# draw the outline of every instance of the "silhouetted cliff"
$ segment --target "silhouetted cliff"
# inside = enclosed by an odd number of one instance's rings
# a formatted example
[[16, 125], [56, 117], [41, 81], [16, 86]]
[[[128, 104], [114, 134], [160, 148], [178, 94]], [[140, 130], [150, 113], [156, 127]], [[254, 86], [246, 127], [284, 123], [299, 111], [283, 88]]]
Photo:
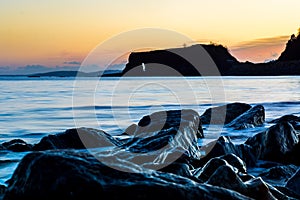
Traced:
[[300, 60], [300, 28], [297, 37], [293, 34], [288, 42], [287, 42], [285, 50], [283, 51], [278, 59], [278, 61], [291, 61]]
[[[157, 50], [145, 52], [135, 52], [131, 53], [128, 59], [128, 63], [123, 71], [122, 75], [135, 76], [179, 76], [177, 75], [186, 76], [192, 76], [215, 75], [220, 75], [219, 72], [223, 75], [225, 75], [227, 70], [233, 65], [235, 65], [239, 63], [228, 51], [224, 46], [211, 44], [212, 45], [202, 45], [198, 44], [189, 47], [177, 48], [162, 50]], [[218, 69], [219, 70], [215, 70], [214, 63], [215, 63]]]
[[282, 53], [278, 60], [265, 63], [259, 63], [255, 64], [250, 62], [241, 63], [234, 57], [230, 54], [227, 48], [221, 45], [209, 44], [211, 45], [198, 44], [188, 47], [176, 48], [161, 50], [157, 50], [145, 52], [132, 52], [129, 57], [125, 68], [120, 74], [116, 74], [116, 76], [221, 76], [268, 76], [291, 75], [300, 75], [300, 28], [297, 36], [292, 35], [290, 40], [287, 43], [286, 48]]

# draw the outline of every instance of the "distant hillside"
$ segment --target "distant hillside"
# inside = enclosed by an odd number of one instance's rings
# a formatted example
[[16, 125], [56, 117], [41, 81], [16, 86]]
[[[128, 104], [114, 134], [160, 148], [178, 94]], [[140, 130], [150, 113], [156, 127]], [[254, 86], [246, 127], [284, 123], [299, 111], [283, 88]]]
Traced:
[[90, 72], [89, 73], [78, 71], [57, 71], [42, 73], [37, 73], [29, 75], [27, 76], [30, 77], [98, 77], [102, 75], [109, 76], [114, 76], [118, 74], [120, 74], [121, 71], [119, 70], [106, 70], [103, 72], [104, 71]]
[[278, 61], [291, 61], [300, 60], [300, 27], [299, 30], [297, 37], [293, 34], [288, 42], [287, 42], [285, 50], [283, 51], [278, 59]]

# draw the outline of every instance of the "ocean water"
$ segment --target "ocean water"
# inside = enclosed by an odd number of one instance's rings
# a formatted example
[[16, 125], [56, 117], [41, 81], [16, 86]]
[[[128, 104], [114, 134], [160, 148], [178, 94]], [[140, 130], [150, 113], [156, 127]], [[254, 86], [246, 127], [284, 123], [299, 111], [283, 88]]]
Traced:
[[[156, 111], [176, 109], [194, 109], [201, 115], [207, 108], [218, 105], [222, 105], [226, 103], [241, 102], [253, 105], [261, 104], [265, 107], [266, 121], [288, 114], [300, 115], [300, 76], [259, 77], [166, 77], [156, 77], [98, 78], [85, 78], [49, 77], [34, 78], [20, 77], [11, 77], [1, 76], [0, 81], [0, 143], [18, 138], [32, 144], [36, 143], [44, 136], [61, 132], [67, 129], [77, 127], [88, 127], [101, 129], [113, 135], [121, 134], [130, 124], [135, 123], [145, 115], [150, 114]], [[204, 132], [206, 139], [198, 141], [201, 145], [217, 138], [220, 134], [232, 136], [234, 142], [239, 143], [273, 124], [266, 123], [263, 126], [242, 131], [224, 129], [219, 126], [204, 126]], [[16, 153], [8, 151], [0, 151], [0, 184], [4, 184], [10, 177], [21, 158], [28, 152]]]

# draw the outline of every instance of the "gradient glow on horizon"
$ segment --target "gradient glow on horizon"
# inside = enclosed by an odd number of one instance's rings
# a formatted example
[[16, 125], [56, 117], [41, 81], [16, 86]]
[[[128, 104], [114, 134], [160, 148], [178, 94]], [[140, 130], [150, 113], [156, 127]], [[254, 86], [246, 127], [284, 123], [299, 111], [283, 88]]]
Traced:
[[[300, 23], [300, 0], [254, 0], [250, 1], [228, 0], [190, 0], [186, 1], [178, 0], [163, 0], [159, 1], [137, 0], [122, 0], [118, 1], [106, 0], [43, 0], [39, 1], [33, 0], [1, 0], [0, 5], [0, 66], [14, 67], [37, 64], [48, 66], [61, 66], [67, 63], [82, 62], [89, 52], [102, 42], [117, 34], [135, 29], [149, 27], [167, 29], [175, 31], [185, 35], [200, 43], [206, 43], [213, 42], [222, 44], [228, 47], [231, 53], [241, 61], [262, 62], [279, 56], [291, 34], [296, 34]], [[119, 46], [115, 46], [116, 52]]]

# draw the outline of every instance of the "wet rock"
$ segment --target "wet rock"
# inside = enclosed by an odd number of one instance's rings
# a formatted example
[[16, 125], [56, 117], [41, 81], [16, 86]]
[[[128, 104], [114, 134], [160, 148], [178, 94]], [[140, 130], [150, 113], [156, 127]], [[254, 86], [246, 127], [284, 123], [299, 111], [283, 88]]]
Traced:
[[227, 165], [227, 162], [225, 160], [218, 158], [213, 158], [209, 160], [204, 167], [199, 170], [195, 171], [193, 175], [195, 177], [199, 179], [203, 182], [206, 182], [211, 176], [220, 166]]
[[241, 103], [235, 102], [237, 103], [232, 103], [207, 109], [200, 117], [202, 124], [227, 124], [229, 123], [240, 115], [242, 114], [251, 108], [251, 105], [243, 103]]
[[185, 177], [189, 177], [188, 178], [192, 177], [192, 174], [191, 174], [189, 165], [184, 163], [176, 162], [172, 162], [174, 163], [171, 163], [165, 167], [161, 169], [160, 170], [160, 171], [165, 172], [171, 173]]
[[243, 160], [246, 164], [246, 166], [255, 166], [256, 162], [256, 158], [253, 153], [252, 147], [248, 145], [244, 144], [237, 145], [233, 144], [229, 136], [221, 136], [216, 141], [209, 143], [201, 148], [201, 151], [206, 153], [205, 154], [198, 163], [195, 163], [196, 166], [201, 166], [207, 162], [212, 158], [213, 158], [229, 154], [234, 154]]
[[294, 198], [295, 199], [300, 199], [300, 194], [298, 194], [284, 186], [276, 186], [276, 189], [282, 193], [287, 197], [290, 197], [290, 199]]
[[287, 122], [291, 122], [289, 123], [296, 122], [300, 122], [300, 117], [293, 115], [285, 115], [281, 117], [270, 121], [269, 123], [274, 123]]
[[286, 187], [299, 195], [300, 195], [300, 168], [298, 168], [297, 172], [287, 181], [286, 186]]
[[[197, 141], [198, 137], [203, 137], [203, 131], [200, 122], [198, 113], [192, 110], [172, 110], [166, 111], [156, 112], [148, 116], [144, 116], [139, 122], [135, 128], [129, 128], [135, 131], [130, 133], [134, 136], [121, 145], [120, 147], [134, 153], [140, 153], [159, 152], [159, 154], [167, 156], [173, 153], [179, 152], [186, 153], [190, 157], [196, 159], [200, 159], [201, 156]], [[135, 127], [131, 125], [130, 127]], [[163, 158], [160, 159], [164, 160]]]
[[293, 115], [285, 115], [281, 117], [270, 121], [269, 123], [273, 123], [288, 122], [295, 128], [293, 129], [300, 130], [300, 117]]
[[245, 183], [247, 187], [247, 193], [245, 194], [249, 194], [249, 196], [255, 199], [270, 200], [276, 199], [272, 194], [269, 189], [266, 183], [259, 177], [258, 178], [252, 179], [246, 182]]
[[297, 132], [290, 123], [286, 122], [281, 122], [279, 123], [260, 133], [259, 133], [252, 137], [247, 139], [245, 143], [253, 147], [255, 154], [258, 159], [278, 162], [283, 163], [292, 163], [296, 164], [297, 160], [290, 159], [291, 154], [299, 141], [297, 134]]
[[93, 156], [84, 152], [78, 153], [60, 150], [56, 152], [46, 151], [48, 152], [36, 152], [27, 154], [20, 162], [11, 179], [4, 197], [5, 200], [24, 199], [84, 199], [92, 196], [96, 199], [142, 199], [146, 200], [161, 199], [173, 199], [177, 200], [186, 199], [249, 199], [249, 198], [236, 192], [204, 184], [200, 184], [186, 178], [170, 173], [166, 173], [150, 170], [142, 170], [137, 173], [130, 173], [117, 170], [102, 163]]
[[77, 129], [69, 129], [62, 133], [59, 133], [55, 135], [49, 135], [42, 138], [41, 141], [33, 146], [33, 150], [42, 151], [40, 150], [59, 149], [79, 149], [92, 148], [112, 146], [119, 144], [117, 143], [119, 142], [110, 135], [101, 130], [94, 129], [90, 128], [79, 128]]
[[222, 165], [224, 166], [220, 166], [211, 176], [207, 181], [207, 184], [209, 184], [225, 188], [233, 190], [243, 194], [246, 194], [247, 192], [247, 188], [245, 184], [243, 182], [236, 174], [231, 166], [227, 165]]
[[247, 111], [236, 118], [228, 124], [225, 126], [228, 127], [236, 129], [242, 129], [251, 128], [262, 125], [265, 121], [265, 110], [263, 106], [261, 105], [256, 105]]
[[244, 161], [234, 154], [232, 153], [228, 154], [227, 154], [220, 157], [219, 158], [226, 160], [228, 163], [229, 164], [234, 167], [239, 171], [237, 172], [245, 173], [247, 172], [246, 165]]
[[5, 193], [5, 192], [7, 188], [5, 185], [1, 185], [0, 183], [0, 195]]
[[199, 138], [204, 138], [203, 131], [199, 115], [196, 111], [189, 109], [184, 109], [182, 110], [177, 110], [159, 111], [145, 116], [139, 121], [137, 126], [135, 127], [131, 125], [127, 129], [131, 130], [129, 131], [129, 135], [133, 135], [136, 137], [148, 137], [154, 135], [158, 132], [172, 128], [176, 130], [181, 130], [189, 126], [193, 129], [193, 133]]
[[277, 166], [269, 169], [258, 175], [261, 177], [266, 181], [270, 183], [275, 183], [277, 184], [281, 182], [284, 183], [295, 173], [298, 168], [297, 166], [293, 165], [287, 165], [285, 166]]
[[211, 176], [206, 183], [209, 184], [225, 188], [236, 191], [247, 196], [251, 197], [255, 199], [274, 199], [276, 198], [272, 195], [267, 186], [261, 179], [251, 179], [251, 180], [244, 183], [236, 173], [234, 168], [232, 166], [228, 165], [223, 165], [218, 168]]
[[13, 140], [6, 142], [2, 143], [2, 145], [3, 149], [12, 150], [10, 151], [19, 152], [30, 151], [32, 149], [32, 145], [30, 144], [28, 144], [24, 141], [20, 139], [13, 139]]

